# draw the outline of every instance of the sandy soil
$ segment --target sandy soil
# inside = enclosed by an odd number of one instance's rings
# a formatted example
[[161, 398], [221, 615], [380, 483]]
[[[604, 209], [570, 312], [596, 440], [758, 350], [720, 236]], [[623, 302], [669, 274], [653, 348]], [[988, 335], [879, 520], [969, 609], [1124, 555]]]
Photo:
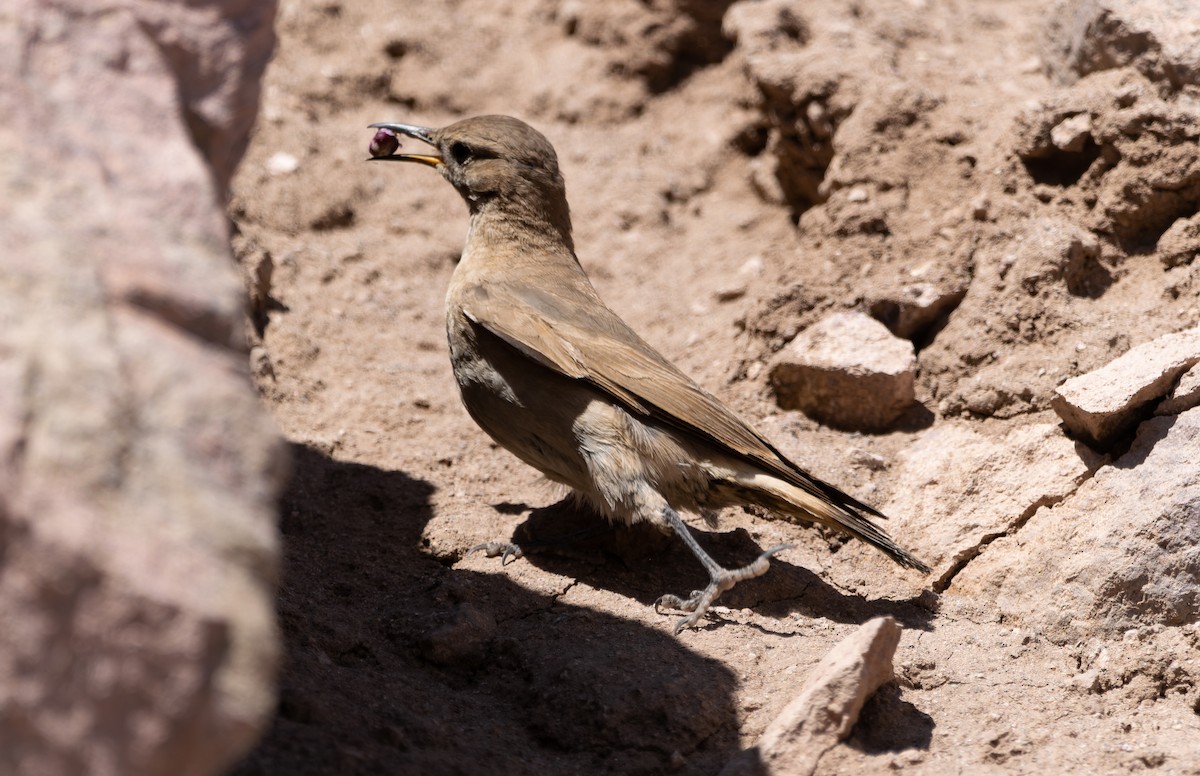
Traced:
[[[823, 757], [819, 772], [1200, 772], [1200, 730], [1194, 674], [1169, 665], [1197, 659], [1197, 631], [1149, 625], [1126, 635], [1127, 682], [1100, 689], [1078, 678], [1091, 658], [1087, 641], [1064, 642], [994, 615], [988, 600], [889, 566], [877, 556], [811, 530], [732, 511], [700, 540], [728, 565], [747, 561], [769, 544], [796, 542], [763, 577], [735, 588], [703, 628], [672, 637], [673, 618], [651, 608], [662, 592], [686, 593], [705, 580], [684, 547], [630, 530], [571, 534], [592, 520], [555, 504], [563, 495], [486, 438], [461, 408], [449, 369], [443, 329], [443, 294], [465, 236], [466, 207], [430, 169], [364, 161], [373, 120], [441, 125], [471, 114], [509, 113], [535, 124], [555, 143], [568, 184], [580, 258], [607, 302], [662, 351], [819, 476], [882, 506], [908, 487], [887, 465], [938, 423], [965, 419], [996, 440], [1017, 423], [1057, 422], [1047, 402], [1054, 385], [1197, 317], [1195, 265], [1165, 270], [1153, 247], [1166, 225], [1195, 207], [1187, 193], [1126, 217], [1092, 210], [1108, 183], [1075, 172], [1079, 159], [1021, 160], [1036, 109], [1060, 99], [1043, 66], [1044, 3], [1031, 2], [740, 3], [694, 0], [602, 4], [532, 0], [459, 0], [443, 4], [285, 0], [259, 128], [234, 188], [235, 246], [259, 293], [253, 361], [262, 394], [295, 450], [295, 474], [282, 511], [285, 560], [279, 608], [288, 654], [277, 721], [237, 774], [422, 773], [713, 773], [764, 730], [826, 650], [862, 621], [890, 613], [906, 627], [896, 659], [898, 680], [871, 699], [847, 743]], [[789, 338], [830, 309], [877, 309], [918, 280], [951, 301], [911, 335], [920, 349], [919, 407], [887, 435], [838, 432], [776, 405], [765, 366]], [[1020, 223], [1031, 217], [1066, 220], [1102, 238], [1071, 267], [1019, 267], [1024, 287], [988, 270]], [[504, 567], [465, 549], [516, 532], [534, 553]], [[1129, 74], [1065, 99], [1103, 101], [1133, 83]], [[1031, 590], [1031, 606], [1053, 605]]]

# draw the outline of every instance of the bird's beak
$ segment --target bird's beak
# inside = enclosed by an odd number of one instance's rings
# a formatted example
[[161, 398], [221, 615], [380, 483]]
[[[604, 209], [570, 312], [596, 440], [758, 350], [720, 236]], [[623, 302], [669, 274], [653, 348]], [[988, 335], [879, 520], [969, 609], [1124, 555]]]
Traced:
[[[434, 146], [432, 136], [433, 129], [418, 126], [396, 123], [373, 123], [368, 127], [379, 129], [388, 129], [399, 134], [414, 138]], [[390, 155], [372, 158], [376, 161], [397, 161], [418, 162], [435, 168], [443, 165], [443, 159], [437, 155], [402, 153], [395, 153]]]

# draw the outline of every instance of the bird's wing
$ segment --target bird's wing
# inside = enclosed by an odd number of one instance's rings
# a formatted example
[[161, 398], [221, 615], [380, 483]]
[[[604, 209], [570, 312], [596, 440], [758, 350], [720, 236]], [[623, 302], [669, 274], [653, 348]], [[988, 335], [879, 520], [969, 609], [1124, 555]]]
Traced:
[[589, 382], [634, 413], [708, 441], [721, 450], [758, 465], [807, 492], [851, 509], [882, 517], [880, 512], [805, 472], [715, 398], [669, 362], [605, 306], [589, 284], [552, 284], [561, 290], [560, 294], [545, 290], [547, 285], [503, 281], [474, 288], [462, 298], [464, 314], [472, 323], [488, 331], [535, 362], [571, 378]]

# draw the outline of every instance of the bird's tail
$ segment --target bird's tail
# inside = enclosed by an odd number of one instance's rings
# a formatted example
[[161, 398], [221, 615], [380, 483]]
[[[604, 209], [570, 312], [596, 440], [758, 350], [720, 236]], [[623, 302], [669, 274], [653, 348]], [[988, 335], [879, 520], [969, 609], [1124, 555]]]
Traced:
[[760, 470], [743, 470], [721, 483], [743, 500], [782, 514], [815, 521], [847, 533], [879, 549], [900, 565], [928, 573], [932, 570], [900, 546], [886, 533], [862, 514], [858, 502], [834, 488], [823, 489], [821, 493], [813, 493]]

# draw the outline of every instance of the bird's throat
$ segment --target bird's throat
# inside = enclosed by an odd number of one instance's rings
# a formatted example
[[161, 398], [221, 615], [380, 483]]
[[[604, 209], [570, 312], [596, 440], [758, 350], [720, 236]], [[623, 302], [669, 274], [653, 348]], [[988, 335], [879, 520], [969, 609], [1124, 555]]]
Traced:
[[468, 251], [482, 248], [536, 251], [544, 253], [556, 253], [563, 252], [575, 254], [570, 219], [565, 203], [560, 207], [539, 207], [537, 203], [524, 203], [514, 206], [514, 203], [494, 199], [472, 209], [467, 238]]

